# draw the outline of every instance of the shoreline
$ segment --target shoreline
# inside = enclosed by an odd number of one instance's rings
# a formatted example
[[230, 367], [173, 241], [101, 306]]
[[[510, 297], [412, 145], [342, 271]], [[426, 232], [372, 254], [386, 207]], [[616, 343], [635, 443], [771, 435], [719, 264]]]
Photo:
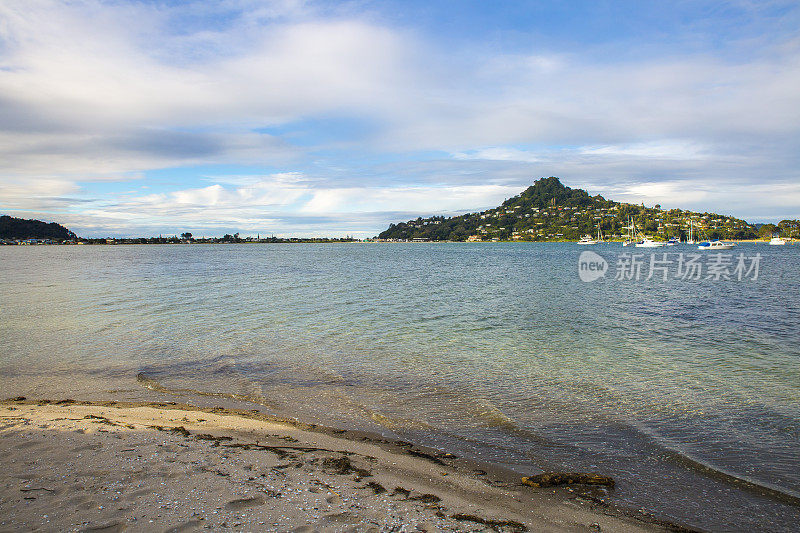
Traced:
[[0, 529], [43, 528], [82, 531], [162, 530], [187, 531], [203, 529], [249, 531], [380, 530], [412, 525], [422, 531], [453, 530], [542, 531], [692, 531], [687, 527], [663, 521], [644, 511], [625, 510], [610, 503], [607, 488], [583, 484], [536, 488], [524, 485], [518, 474], [435, 450], [365, 432], [331, 428], [247, 410], [199, 407], [175, 402], [138, 402], [19, 399], [0, 400], [0, 438], [6, 451], [2, 464], [9, 477], [0, 505]]
[[[323, 238], [319, 239], [307, 238], [290, 238], [277, 241], [267, 241], [215, 242], [156, 242], [152, 243], [132, 242], [126, 242], [133, 239], [120, 238], [110, 242], [41, 242], [37, 243], [19, 242], [0, 242], [0, 246], [74, 246], [78, 245], [95, 246], [118, 246], [199, 245], [266, 244], [447, 244], [458, 243], [481, 244], [514, 243], [534, 243], [538, 244], [557, 243], [579, 243], [580, 239], [523, 240], [524, 239], [470, 241], [432, 240], [415, 241], [411, 240], [399, 240], [395, 241], [387, 240], [380, 241], [376, 240], [339, 240]], [[769, 240], [761, 239], [732, 239], [722, 238], [723, 241], [738, 243], [769, 244]], [[622, 244], [626, 239], [610, 239], [596, 244]], [[800, 245], [800, 240], [787, 238], [786, 245]]]

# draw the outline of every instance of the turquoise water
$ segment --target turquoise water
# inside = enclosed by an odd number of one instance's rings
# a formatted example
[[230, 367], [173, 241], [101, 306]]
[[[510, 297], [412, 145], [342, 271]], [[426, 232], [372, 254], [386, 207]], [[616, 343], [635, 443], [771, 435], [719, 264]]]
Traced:
[[[762, 255], [758, 279], [622, 281], [612, 277], [619, 254], [632, 251], [617, 244], [592, 247], [611, 264], [612, 273], [590, 284], [578, 278], [579, 246], [571, 244], [401, 244], [0, 247], [2, 322], [0, 326], [0, 369], [6, 394], [108, 395], [110, 389], [145, 396], [150, 392], [135, 383], [140, 372], [170, 388], [236, 394], [264, 410], [339, 426], [354, 426], [437, 446], [528, 473], [553, 469], [601, 471], [619, 479], [613, 498], [624, 505], [650, 509], [660, 516], [715, 530], [791, 531], [800, 518], [800, 246], [741, 245], [730, 254]], [[693, 247], [674, 247], [663, 251], [694, 253]]]

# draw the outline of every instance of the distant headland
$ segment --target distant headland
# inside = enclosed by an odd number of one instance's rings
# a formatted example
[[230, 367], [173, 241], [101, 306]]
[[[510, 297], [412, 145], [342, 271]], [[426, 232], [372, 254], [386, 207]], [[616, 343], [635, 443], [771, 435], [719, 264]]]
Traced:
[[377, 240], [392, 241], [576, 241], [585, 235], [594, 235], [599, 231], [609, 240], [623, 240], [630, 218], [645, 233], [666, 240], [672, 238], [683, 240], [691, 227], [713, 239], [743, 240], [768, 239], [774, 234], [794, 238], [800, 237], [800, 220], [784, 220], [777, 224], [751, 224], [735, 217], [705, 212], [694, 212], [680, 209], [662, 210], [660, 205], [650, 207], [608, 200], [599, 195], [591, 196], [584, 190], [567, 187], [556, 177], [547, 177], [535, 181], [533, 185], [495, 208], [448, 218], [441, 216], [417, 219], [390, 225], [388, 229], [379, 234]]

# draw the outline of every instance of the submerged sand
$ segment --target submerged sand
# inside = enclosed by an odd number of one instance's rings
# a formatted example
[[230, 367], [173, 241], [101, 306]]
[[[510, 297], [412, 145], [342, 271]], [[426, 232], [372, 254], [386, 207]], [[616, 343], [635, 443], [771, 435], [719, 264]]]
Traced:
[[495, 472], [448, 454], [368, 435], [305, 425], [253, 413], [161, 403], [55, 402], [18, 399], [0, 402], [0, 432], [2, 483], [0, 498], [0, 531], [294, 531], [663, 531], [677, 528], [656, 521], [644, 513], [624, 512], [605, 502], [602, 489], [577, 487], [538, 489], [524, 486], [516, 476]]

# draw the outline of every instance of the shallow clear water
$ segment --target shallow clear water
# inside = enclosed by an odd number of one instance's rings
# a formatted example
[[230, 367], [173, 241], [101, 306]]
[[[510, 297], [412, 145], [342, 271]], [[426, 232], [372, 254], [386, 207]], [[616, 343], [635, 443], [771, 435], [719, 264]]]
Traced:
[[[49, 393], [68, 384], [74, 396], [84, 382], [110, 389], [129, 386], [140, 371], [167, 387], [239, 394], [263, 408], [333, 425], [357, 426], [445, 448], [528, 473], [544, 469], [595, 470], [618, 478], [615, 497], [624, 504], [658, 511], [660, 516], [715, 530], [793, 530], [800, 513], [800, 246], [741, 245], [730, 254], [762, 255], [758, 280], [615, 281], [612, 271], [620, 253], [632, 251], [617, 244], [592, 247], [611, 263], [612, 273], [590, 284], [578, 280], [579, 246], [569, 244], [401, 244], [0, 247], [1, 302], [0, 369], [6, 395]], [[689, 246], [656, 251], [694, 253]]]

